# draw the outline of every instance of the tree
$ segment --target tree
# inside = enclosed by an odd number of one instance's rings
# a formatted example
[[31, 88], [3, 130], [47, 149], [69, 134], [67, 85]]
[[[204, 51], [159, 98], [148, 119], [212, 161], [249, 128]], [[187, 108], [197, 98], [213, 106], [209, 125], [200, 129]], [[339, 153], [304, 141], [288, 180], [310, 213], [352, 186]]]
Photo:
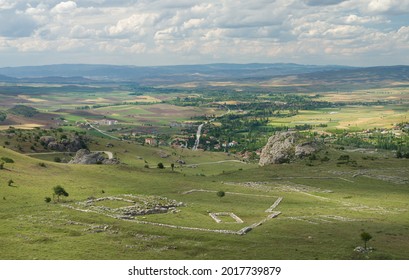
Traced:
[[68, 197], [69, 195], [62, 186], [58, 185], [53, 188], [54, 192], [54, 194], [57, 195], [57, 200], [59, 203], [60, 196], [63, 196]]
[[367, 242], [372, 239], [372, 237], [369, 233], [365, 232], [362, 232], [360, 236], [361, 236], [361, 240], [364, 241], [364, 247], [366, 251], [367, 248]]
[[173, 163], [171, 163], [171, 168], [173, 172], [174, 170], [175, 164]]
[[223, 191], [218, 191], [217, 194], [217, 196], [221, 198], [225, 196], [225, 192]]

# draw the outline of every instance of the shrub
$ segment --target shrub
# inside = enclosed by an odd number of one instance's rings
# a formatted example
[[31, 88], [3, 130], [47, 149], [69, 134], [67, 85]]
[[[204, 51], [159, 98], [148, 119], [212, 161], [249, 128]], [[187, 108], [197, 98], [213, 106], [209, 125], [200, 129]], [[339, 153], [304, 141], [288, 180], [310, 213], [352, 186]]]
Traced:
[[349, 155], [342, 155], [337, 159], [340, 160], [345, 161], [349, 161], [350, 159]]
[[160, 169], [164, 169], [165, 168], [163, 164], [164, 163], [159, 162], [161, 163], [158, 163], [157, 167]]
[[218, 191], [217, 194], [217, 196], [221, 198], [225, 196], [225, 192], [223, 191]]
[[46, 197], [45, 196], [44, 201], [47, 203], [51, 202], [51, 198], [50, 197]]
[[14, 160], [10, 158], [6, 157], [3, 157], [0, 159], [6, 163], [14, 163]]
[[327, 156], [323, 156], [325, 157], [321, 158], [321, 162], [325, 162], [330, 160], [331, 159]]
[[309, 156], [309, 160], [317, 160], [317, 158], [316, 154], [313, 154]]
[[53, 188], [55, 196], [56, 195], [57, 195], [57, 199], [59, 202], [60, 196], [63, 196], [68, 197], [69, 195], [62, 186], [58, 185]]

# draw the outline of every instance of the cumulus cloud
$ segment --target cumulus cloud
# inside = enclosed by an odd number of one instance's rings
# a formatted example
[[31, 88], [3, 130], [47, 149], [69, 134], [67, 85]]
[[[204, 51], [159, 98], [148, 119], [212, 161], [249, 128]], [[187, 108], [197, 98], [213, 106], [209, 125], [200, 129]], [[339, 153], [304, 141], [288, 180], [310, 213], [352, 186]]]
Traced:
[[[73, 52], [80, 52], [84, 57], [91, 54], [102, 58], [107, 53], [118, 63], [166, 64], [170, 61], [197, 63], [223, 61], [252, 62], [257, 61], [291, 61], [303, 63], [315, 63], [315, 59], [322, 63], [336, 63], [337, 59], [341, 59], [342, 63], [359, 61], [358, 57], [369, 57], [383, 51], [391, 57], [402, 57], [402, 52], [407, 51], [409, 43], [409, 21], [405, 13], [409, 12], [409, 0], [359, 0], [355, 1], [339, 0], [259, 0], [249, 1], [227, 0], [210, 0], [199, 3], [192, 0], [95, 0], [73, 1], [49, 0], [0, 0], [0, 16], [2, 20], [0, 27], [0, 51], [15, 52], [17, 58], [19, 52], [54, 53], [61, 54], [53, 59], [58, 63], [58, 59]], [[129, 61], [130, 57], [135, 57], [135, 61]], [[146, 57], [155, 58], [154, 62]], [[395, 58], [403, 63], [402, 58]], [[368, 59], [367, 63], [374, 63]]]
[[145, 27], [152, 26], [155, 22], [158, 17], [158, 15], [154, 13], [142, 13], [140, 14], [134, 14], [127, 18], [119, 20], [115, 25], [107, 27], [107, 33], [114, 36], [121, 35], [128, 35], [135, 34], [144, 35], [146, 31]]
[[366, 7], [369, 12], [376, 13], [390, 13], [394, 14], [407, 13], [409, 10], [409, 1], [407, 0], [381, 0], [383, 1], [377, 0], [369, 0], [364, 2], [368, 2]]
[[2, 10], [6, 10], [11, 9], [16, 5], [15, 1], [4, 0], [0, 0], [0, 11]]
[[52, 7], [51, 13], [61, 14], [65, 14], [72, 13], [77, 7], [77, 6], [76, 2], [72, 1], [68, 1], [66, 2], [61, 2], [58, 4], [53, 8]]

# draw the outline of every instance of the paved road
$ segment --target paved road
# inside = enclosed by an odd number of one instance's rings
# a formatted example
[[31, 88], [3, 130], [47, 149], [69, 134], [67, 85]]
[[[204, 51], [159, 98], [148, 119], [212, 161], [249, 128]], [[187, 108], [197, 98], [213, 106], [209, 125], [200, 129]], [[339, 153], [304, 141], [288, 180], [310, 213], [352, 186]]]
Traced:
[[196, 135], [196, 138], [195, 143], [192, 149], [193, 150], [197, 150], [200, 141], [202, 126], [203, 128], [204, 124], [210, 123], [214, 121], [218, 118], [222, 117], [230, 113], [232, 111], [228, 108], [227, 107], [227, 112], [217, 117], [199, 125]]
[[106, 133], [106, 132], [103, 131], [98, 128], [94, 127], [92, 124], [87, 121], [86, 124], [87, 124], [92, 128], [96, 130], [102, 134], [116, 140], [122, 141], [121, 139]]

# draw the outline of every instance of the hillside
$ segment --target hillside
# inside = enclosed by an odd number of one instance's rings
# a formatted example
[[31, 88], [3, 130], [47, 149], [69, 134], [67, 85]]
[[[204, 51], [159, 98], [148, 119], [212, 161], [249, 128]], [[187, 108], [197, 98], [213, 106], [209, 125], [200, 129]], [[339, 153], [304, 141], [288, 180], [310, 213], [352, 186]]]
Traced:
[[[309, 65], [287, 64], [219, 64], [197, 65], [154, 66], [150, 67], [126, 66], [104, 65], [55, 65], [0, 68], [0, 74], [20, 79], [21, 82], [33, 82], [40, 78], [44, 82], [49, 81], [50, 83], [58, 77], [65, 77], [65, 83], [69, 79], [77, 80], [79, 82], [78, 76], [85, 78], [97, 80], [103, 81], [108, 80], [127, 81], [131, 81], [139, 83], [143, 85], [153, 85], [182, 83], [196, 81], [224, 81], [251, 78], [257, 78], [270, 77], [280, 75], [290, 75], [320, 71], [324, 71], [349, 68], [344, 66], [321, 66]], [[84, 78], [83, 82], [88, 82]]]
[[[13, 159], [14, 163], [6, 163], [0, 173], [0, 180], [3, 184], [0, 190], [0, 209], [2, 224], [0, 231], [1, 244], [0, 259], [255, 259], [352, 259], [361, 257], [352, 250], [360, 244], [359, 235], [363, 228], [376, 237], [369, 244], [377, 250], [370, 254], [371, 259], [407, 259], [409, 229], [406, 224], [408, 210], [407, 177], [408, 171], [401, 160], [388, 158], [381, 155], [371, 161], [363, 160], [360, 153], [348, 152], [349, 156], [365, 167], [337, 166], [336, 160], [343, 153], [329, 150], [330, 160], [322, 164], [305, 165], [304, 161], [293, 163], [289, 169], [287, 165], [268, 166], [260, 168], [255, 164], [229, 163], [199, 164], [220, 161], [225, 155], [220, 154], [173, 150], [179, 156], [184, 154], [186, 162], [197, 162], [197, 168], [181, 167], [171, 170], [166, 160], [160, 157], [156, 148], [137, 146], [113, 141], [114, 146], [111, 151], [118, 154], [125, 164], [114, 166], [92, 165], [70, 165], [31, 158], [0, 147], [0, 157]], [[162, 205], [179, 205], [171, 211], [163, 210], [159, 213], [124, 217], [117, 215], [129, 215], [122, 211], [137, 201], [155, 205], [160, 199]], [[62, 185], [69, 195], [58, 202], [53, 196], [53, 187], [57, 185]], [[223, 222], [216, 223], [209, 213], [226, 213], [232, 213], [243, 222], [237, 222], [229, 216], [218, 216]], [[240, 236], [240, 230], [254, 225], [254, 229]], [[165, 169], [159, 169], [154, 166], [160, 160], [165, 162]], [[215, 194], [222, 189], [227, 194], [221, 199]], [[145, 159], [154, 168], [143, 168]], [[277, 216], [268, 219], [267, 209]], [[14, 180], [10, 187], [6, 184], [10, 179]], [[48, 203], [43, 200], [49, 196], [52, 201]], [[166, 153], [172, 154], [172, 149], [164, 149]]]

